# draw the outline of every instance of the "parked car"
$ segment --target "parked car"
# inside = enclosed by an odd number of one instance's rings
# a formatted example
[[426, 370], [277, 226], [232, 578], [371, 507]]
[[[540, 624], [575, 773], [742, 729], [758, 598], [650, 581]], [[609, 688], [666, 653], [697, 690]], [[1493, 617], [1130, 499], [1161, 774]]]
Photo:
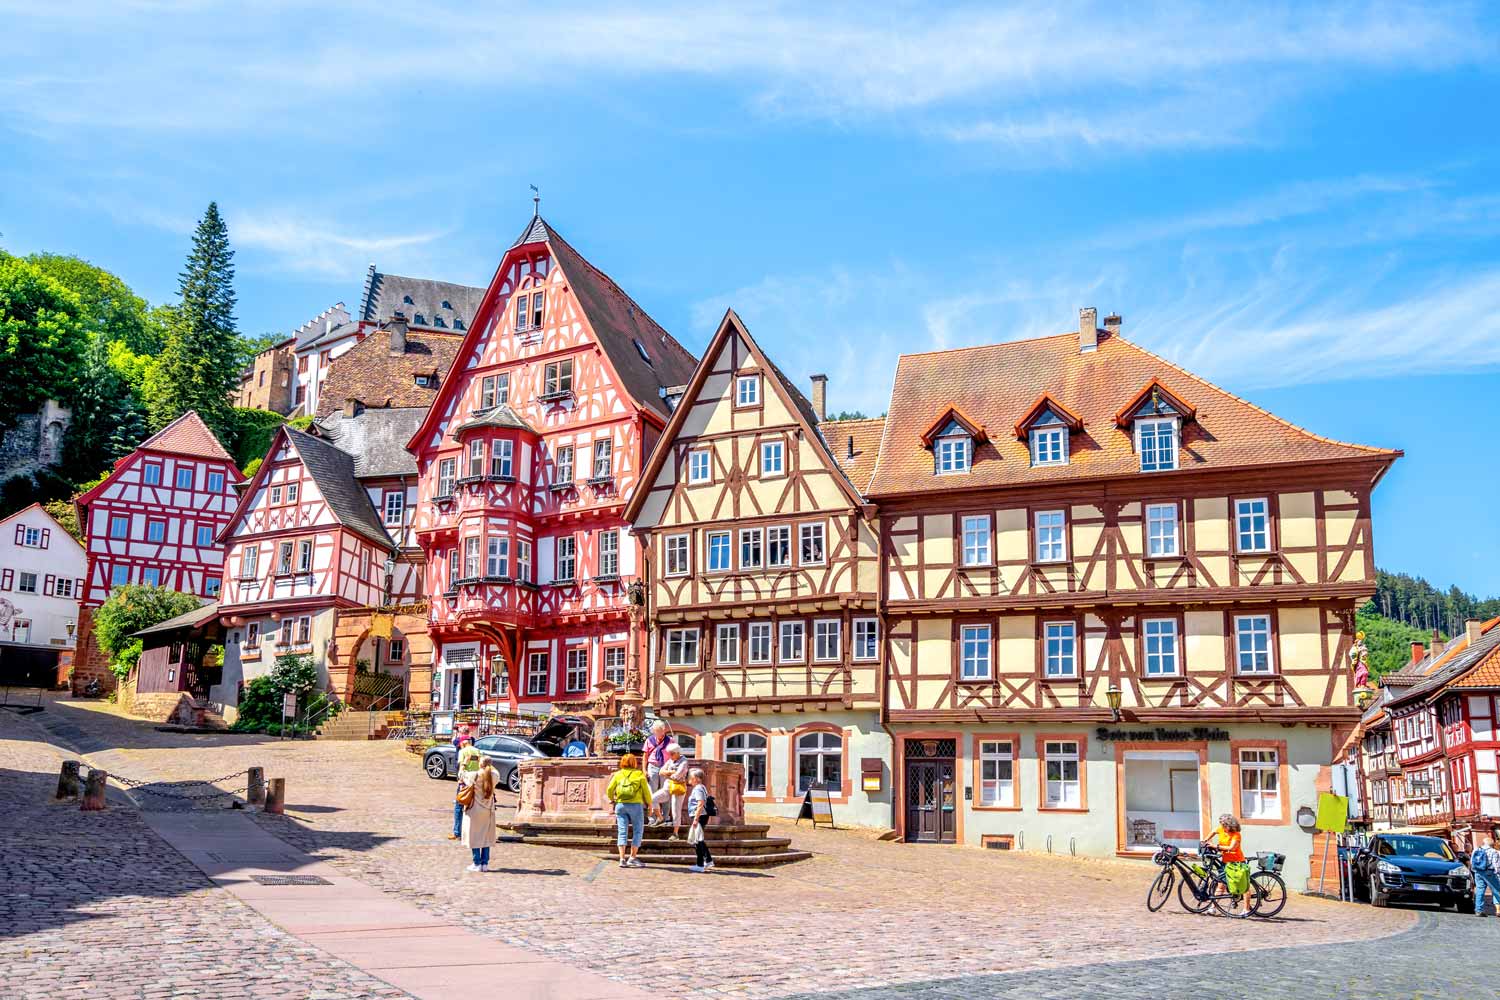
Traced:
[[[529, 740], [519, 736], [491, 735], [475, 739], [475, 746], [499, 774], [501, 784], [512, 792], [520, 792], [520, 779], [518, 765], [522, 760], [542, 758], [550, 756]], [[423, 766], [429, 777], [437, 780], [457, 776], [457, 751], [451, 742], [445, 742], [429, 749], [424, 755]]]
[[1383, 833], [1372, 836], [1367, 846], [1356, 854], [1352, 862], [1352, 875], [1356, 896], [1382, 908], [1392, 902], [1419, 902], [1451, 907], [1456, 910], [1473, 909], [1473, 878], [1464, 861], [1442, 837]]
[[581, 743], [586, 747], [591, 743], [594, 724], [592, 719], [584, 716], [560, 715], [549, 718], [530, 739], [545, 756], [556, 757], [565, 756], [569, 744]]

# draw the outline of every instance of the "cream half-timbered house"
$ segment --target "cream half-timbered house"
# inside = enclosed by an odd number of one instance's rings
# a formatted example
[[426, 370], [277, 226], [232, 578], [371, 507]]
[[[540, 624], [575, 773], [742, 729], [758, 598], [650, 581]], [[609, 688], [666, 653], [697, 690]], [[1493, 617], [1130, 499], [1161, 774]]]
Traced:
[[1093, 310], [1085, 310], [1077, 334], [901, 358], [868, 497], [879, 505], [886, 631], [883, 700], [896, 743], [897, 827], [908, 840], [983, 842], [1083, 853], [1150, 853], [1161, 840], [1190, 847], [1226, 811], [1243, 817], [1249, 847], [1287, 852], [1294, 880], [1304, 871], [1310, 842], [1294, 820], [1300, 808], [1316, 806], [1315, 779], [1356, 721], [1347, 662], [1354, 608], [1374, 591], [1370, 493], [1398, 452], [1339, 443], [1299, 429], [1122, 339], [1115, 316], [1098, 329]]
[[438, 648], [432, 708], [440, 732], [454, 711], [491, 705], [543, 710], [556, 702], [583, 700], [602, 681], [622, 685], [633, 662], [639, 669], [645, 634], [631, 626], [628, 593], [640, 567], [639, 547], [621, 514], [671, 410], [672, 391], [685, 383], [697, 362], [609, 278], [587, 262], [538, 215], [504, 255], [426, 420], [407, 443], [421, 470], [415, 534], [425, 554], [431, 632]]
[[882, 826], [890, 816], [889, 784], [877, 763], [878, 788], [863, 790], [862, 762], [886, 760], [891, 742], [880, 725], [877, 529], [870, 510], [829, 448], [812, 405], [762, 351], [735, 314], [729, 311], [703, 355], [626, 511], [647, 546], [653, 705], [678, 733], [692, 738], [698, 755], [742, 763], [746, 771], [746, 805], [766, 811], [794, 814], [809, 786], [823, 786], [852, 822]]

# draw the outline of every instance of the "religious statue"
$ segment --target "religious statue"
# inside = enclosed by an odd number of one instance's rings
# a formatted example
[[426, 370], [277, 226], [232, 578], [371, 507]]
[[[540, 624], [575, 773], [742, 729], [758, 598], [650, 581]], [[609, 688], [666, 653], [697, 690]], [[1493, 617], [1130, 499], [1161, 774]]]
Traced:
[[1358, 631], [1349, 652], [1350, 661], [1353, 668], [1353, 683], [1356, 688], [1368, 687], [1370, 683], [1369, 670], [1369, 651], [1365, 641], [1365, 635], [1364, 631]]

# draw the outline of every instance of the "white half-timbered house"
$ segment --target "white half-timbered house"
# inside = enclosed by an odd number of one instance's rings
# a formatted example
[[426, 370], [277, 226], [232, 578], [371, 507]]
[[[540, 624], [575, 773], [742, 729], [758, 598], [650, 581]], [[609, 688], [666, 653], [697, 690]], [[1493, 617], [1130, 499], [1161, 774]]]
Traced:
[[59, 653], [73, 650], [86, 565], [83, 547], [39, 504], [34, 504], [0, 521], [0, 684], [35, 684], [49, 687], [57, 681]]

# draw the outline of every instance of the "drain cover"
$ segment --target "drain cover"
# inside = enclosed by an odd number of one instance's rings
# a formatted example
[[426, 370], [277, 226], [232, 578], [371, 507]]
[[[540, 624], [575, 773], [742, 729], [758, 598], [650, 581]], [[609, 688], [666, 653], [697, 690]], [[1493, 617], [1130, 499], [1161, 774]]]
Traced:
[[333, 885], [330, 881], [318, 876], [306, 875], [268, 875], [258, 874], [251, 877], [260, 885], [272, 886], [315, 885]]

